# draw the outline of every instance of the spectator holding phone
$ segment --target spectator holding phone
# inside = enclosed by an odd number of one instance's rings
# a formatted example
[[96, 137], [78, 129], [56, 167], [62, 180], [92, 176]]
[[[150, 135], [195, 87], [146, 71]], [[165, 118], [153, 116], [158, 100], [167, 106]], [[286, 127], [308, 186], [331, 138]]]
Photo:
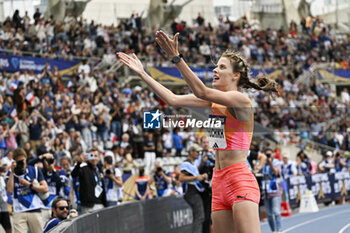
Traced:
[[42, 201], [39, 196], [39, 194], [48, 192], [48, 186], [40, 169], [29, 165], [27, 166], [26, 160], [27, 156], [26, 152], [22, 148], [18, 148], [13, 151], [13, 156], [14, 162], [12, 163], [10, 171], [8, 173], [7, 184], [6, 188], [9, 193], [12, 194], [13, 204], [13, 226], [14, 232], [27, 233], [29, 227], [31, 232], [42, 232], [43, 227], [41, 210], [44, 206]]
[[[103, 177], [103, 172], [102, 168], [98, 164], [100, 157], [99, 152], [96, 148], [92, 148], [86, 155], [82, 154], [81, 159], [76, 165], [71, 174], [73, 178], [75, 177], [79, 177], [79, 196], [81, 203], [81, 210], [82, 214], [92, 211], [100, 209], [107, 205], [105, 187]], [[86, 158], [86, 162], [82, 161]]]

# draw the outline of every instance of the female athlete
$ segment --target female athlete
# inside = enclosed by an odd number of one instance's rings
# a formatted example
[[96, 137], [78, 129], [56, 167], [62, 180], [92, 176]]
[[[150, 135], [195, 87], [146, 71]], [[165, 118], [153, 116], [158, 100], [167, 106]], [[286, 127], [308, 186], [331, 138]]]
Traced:
[[123, 53], [117, 54], [121, 61], [140, 76], [154, 91], [160, 97], [172, 106], [195, 107], [211, 107], [213, 115], [224, 119], [224, 125], [223, 129], [224, 139], [213, 138], [211, 146], [216, 147], [216, 160], [212, 183], [212, 217], [214, 232], [219, 233], [233, 232], [246, 233], [255, 233], [260, 232], [260, 226], [258, 208], [260, 197], [259, 187], [255, 178], [248, 168], [247, 163], [247, 156], [253, 133], [254, 116], [251, 101], [247, 96], [240, 92], [240, 88], [252, 88], [260, 90], [277, 92], [277, 84], [273, 81], [266, 78], [259, 78], [256, 83], [249, 81], [249, 68], [245, 60], [236, 53], [228, 52], [223, 53], [214, 70], [213, 88], [206, 87], [202, 82], [191, 70], [182, 58], [178, 50], [178, 33], [171, 40], [163, 31], [156, 31], [156, 42], [177, 67], [194, 94], [188, 95], [176, 95], [149, 76], [144, 70], [142, 64], [134, 53], [131, 57]]

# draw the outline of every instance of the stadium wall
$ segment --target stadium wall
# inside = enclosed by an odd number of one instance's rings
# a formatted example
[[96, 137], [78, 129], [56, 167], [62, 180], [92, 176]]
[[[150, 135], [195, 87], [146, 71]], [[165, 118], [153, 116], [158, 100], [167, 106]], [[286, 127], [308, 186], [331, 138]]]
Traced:
[[98, 211], [72, 219], [63, 222], [59, 225], [51, 230], [50, 233], [60, 232], [61, 233], [107, 233], [127, 233], [131, 232], [136, 233], [142, 233], [146, 232], [153, 233], [161, 232], [178, 233], [190, 233], [192, 230], [192, 225], [193, 219], [191, 207], [186, 202], [183, 198], [172, 197], [127, 203], [112, 207], [105, 208], [102, 210]]

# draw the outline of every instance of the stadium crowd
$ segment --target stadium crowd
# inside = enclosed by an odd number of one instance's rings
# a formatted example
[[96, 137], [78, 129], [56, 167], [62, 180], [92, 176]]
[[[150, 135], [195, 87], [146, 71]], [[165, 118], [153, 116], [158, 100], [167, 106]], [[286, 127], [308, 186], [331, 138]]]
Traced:
[[[144, 159], [145, 168], [136, 180], [136, 199], [147, 199], [149, 192], [147, 185], [155, 180], [158, 196], [182, 193], [176, 171], [172, 174], [159, 168], [160, 164], [155, 163], [155, 157], [169, 157], [185, 155], [194, 150], [192, 146], [197, 143], [203, 146], [204, 132], [178, 129], [145, 131], [142, 126], [143, 112], [147, 109], [159, 109], [168, 115], [182, 113], [182, 109], [172, 109], [150, 91], [139, 86], [121, 85], [120, 77], [114, 72], [105, 72], [101, 69], [95, 69], [96, 61], [89, 58], [98, 57], [103, 65], [112, 66], [116, 61], [115, 52], [137, 53], [146, 65], [170, 66], [170, 63], [154, 45], [155, 28], [148, 30], [143, 28], [141, 18], [135, 15], [117, 25], [105, 26], [67, 15], [63, 22], [56, 22], [52, 16], [46, 21], [38, 10], [32, 18], [26, 14], [22, 17], [17, 10], [12, 18], [8, 17], [0, 26], [0, 53], [21, 56], [27, 51], [46, 58], [71, 57], [83, 57], [82, 62], [66, 83], [56, 67], [51, 67], [48, 61], [40, 75], [28, 70], [15, 73], [0, 72], [0, 150], [3, 168], [10, 180], [14, 169], [13, 161], [24, 156], [27, 166], [39, 167], [40, 174], [35, 175], [35, 169], [30, 168], [30, 176], [35, 176], [40, 184], [30, 184], [24, 180], [21, 184], [37, 191], [49, 191], [53, 198], [59, 194], [76, 205], [83, 213], [109, 205], [117, 205], [123, 198], [122, 184], [139, 168], [134, 159]], [[286, 175], [306, 174], [350, 170], [350, 155], [346, 151], [350, 151], [350, 126], [349, 122], [350, 100], [349, 92], [345, 87], [338, 96], [327, 84], [322, 84], [315, 76], [311, 76], [310, 86], [298, 81], [298, 77], [315, 62], [334, 62], [336, 68], [349, 69], [350, 36], [342, 40], [338, 40], [332, 27], [323, 23], [321, 19], [310, 16], [302, 21], [299, 28], [295, 22], [291, 22], [289, 30], [260, 29], [259, 22], [254, 19], [249, 22], [244, 18], [236, 22], [219, 17], [217, 28], [207, 24], [199, 14], [192, 28], [184, 22], [178, 23], [174, 20], [168, 33], [180, 32], [180, 51], [193, 67], [205, 67], [218, 59], [217, 54], [226, 49], [238, 50], [253, 65], [283, 70], [276, 80], [280, 86], [280, 96], [271, 96], [258, 91], [246, 93], [252, 97], [255, 111], [255, 120], [273, 131], [277, 144], [284, 145], [295, 142], [301, 149], [295, 162], [290, 161], [276, 148], [272, 154], [282, 161], [279, 165], [284, 172], [282, 163], [287, 167]], [[261, 160], [261, 154], [271, 153], [269, 146], [252, 145], [250, 163], [254, 172], [259, 173], [262, 167], [252, 160]], [[328, 149], [321, 151], [325, 158], [316, 166], [306, 155], [311, 141], [321, 146], [326, 145]], [[81, 194], [79, 202], [79, 182], [87, 184]], [[190, 93], [189, 88], [183, 87], [177, 93], [184, 94]], [[51, 208], [50, 203], [44, 206], [39, 205], [32, 209]], [[173, 190], [165, 192], [167, 184], [172, 184]], [[14, 206], [18, 205], [16, 194], [12, 199]], [[86, 177], [90, 177], [96, 183], [90, 184]], [[12, 182], [20, 182], [19, 179], [12, 178]], [[197, 161], [200, 166], [202, 157]], [[270, 166], [278, 166], [272, 162]]]

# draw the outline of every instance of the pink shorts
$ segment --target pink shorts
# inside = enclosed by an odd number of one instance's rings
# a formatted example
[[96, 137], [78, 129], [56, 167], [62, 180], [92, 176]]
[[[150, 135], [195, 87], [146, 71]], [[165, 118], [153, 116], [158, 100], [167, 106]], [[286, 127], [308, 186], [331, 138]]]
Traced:
[[220, 210], [232, 209], [232, 205], [238, 202], [243, 201], [251, 201], [259, 204], [260, 198], [260, 192], [258, 184], [256, 179], [249, 169], [246, 162], [242, 162], [234, 164], [227, 167], [217, 171], [214, 169], [212, 181], [212, 212]]

